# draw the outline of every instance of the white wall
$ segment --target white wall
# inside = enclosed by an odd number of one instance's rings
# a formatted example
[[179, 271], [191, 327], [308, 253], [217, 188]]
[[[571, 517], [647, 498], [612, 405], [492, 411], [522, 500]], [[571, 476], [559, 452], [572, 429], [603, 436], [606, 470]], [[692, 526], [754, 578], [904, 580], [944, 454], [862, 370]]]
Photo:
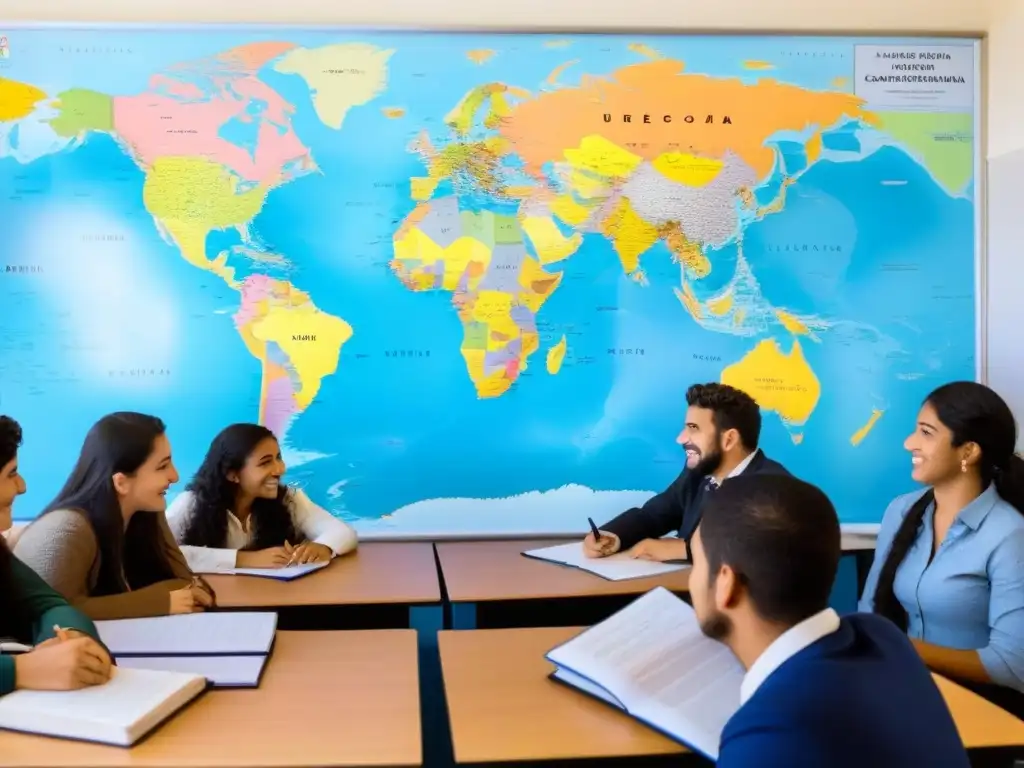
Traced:
[[1010, 197], [1020, 194], [1017, 180], [1024, 174], [1024, 101], [1019, 94], [1024, 72], [1021, 47], [1024, 40], [1024, 0], [820, 0], [816, 3], [799, 0], [512, 0], [375, 0], [363, 3], [340, 0], [176, 0], [172, 2], [143, 2], [139, 0], [49, 0], [33, 4], [26, 0], [0, 0], [0, 20], [77, 21], [326, 23], [383, 26], [533, 29], [538, 28], [688, 30], [864, 32], [988, 34], [986, 155], [991, 158], [990, 235], [987, 280], [989, 311], [987, 321], [988, 381], [1009, 399], [1020, 419], [1024, 422], [1024, 369], [1015, 334], [1024, 328], [1024, 301], [1018, 300], [1016, 286], [1024, 286], [1024, 270], [1018, 265], [1017, 245], [1024, 237], [1024, 212]]

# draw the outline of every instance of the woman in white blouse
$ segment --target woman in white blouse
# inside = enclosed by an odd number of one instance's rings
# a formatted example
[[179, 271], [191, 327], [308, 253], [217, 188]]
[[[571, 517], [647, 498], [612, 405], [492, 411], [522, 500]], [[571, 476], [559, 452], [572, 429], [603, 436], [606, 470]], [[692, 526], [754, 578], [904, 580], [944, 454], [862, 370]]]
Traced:
[[233, 424], [218, 434], [194, 477], [167, 510], [168, 523], [193, 572], [207, 572], [237, 567], [268, 568], [326, 561], [357, 548], [357, 536], [352, 528], [312, 502], [302, 490], [290, 488], [280, 481], [286, 469], [277, 439], [271, 431], [259, 424]]

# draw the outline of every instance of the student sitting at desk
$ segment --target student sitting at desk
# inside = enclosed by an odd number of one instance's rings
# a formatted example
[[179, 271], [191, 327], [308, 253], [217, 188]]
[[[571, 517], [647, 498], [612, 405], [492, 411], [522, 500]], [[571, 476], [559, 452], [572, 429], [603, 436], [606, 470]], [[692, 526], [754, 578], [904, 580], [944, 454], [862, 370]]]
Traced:
[[168, 522], [192, 569], [200, 573], [238, 567], [273, 568], [294, 564], [322, 562], [355, 549], [358, 537], [352, 528], [312, 502], [301, 490], [290, 488], [280, 481], [286, 469], [277, 439], [270, 430], [260, 425], [243, 423], [229, 426], [217, 435], [196, 475], [168, 509]]
[[879, 533], [875, 557], [860, 603], [860, 610], [884, 615], [909, 634], [920, 656], [931, 669], [960, 680], [1000, 704], [1024, 713], [1024, 678], [1024, 461], [1014, 455], [1016, 427], [1012, 413], [1001, 397], [984, 385], [968, 381], [949, 383], [929, 394], [918, 415], [916, 428], [904, 443], [911, 455], [912, 479], [930, 487], [896, 498], [886, 510]]
[[[688, 542], [700, 521], [702, 500], [727, 478], [744, 474], [787, 473], [784, 467], [766, 456], [758, 447], [761, 425], [761, 413], [757, 404], [747, 393], [727, 385], [711, 383], [692, 385], [686, 393], [687, 409], [684, 428], [676, 440], [686, 453], [686, 467], [666, 490], [650, 499], [641, 507], [628, 510], [604, 525], [598, 540], [590, 532], [583, 543], [585, 553], [593, 558], [607, 556], [622, 550], [631, 550], [632, 556], [657, 561], [688, 559]], [[679, 538], [660, 538], [676, 532]]]
[[909, 766], [967, 767], [969, 763], [954, 721], [937, 687], [904, 633], [882, 617], [858, 613], [842, 619], [827, 605], [841, 554], [839, 521], [831, 502], [820, 489], [790, 476], [759, 475], [731, 478], [706, 502], [705, 515], [692, 541], [693, 568], [690, 578], [691, 601], [704, 633], [727, 644], [747, 670], [740, 687], [740, 708], [728, 721], [721, 736], [718, 768], [817, 766], [832, 768], [905, 768]]
[[89, 431], [76, 464], [63, 488], [35, 521], [26, 528], [15, 545], [15, 554], [47, 581], [59, 593], [95, 620], [154, 616], [198, 611], [213, 604], [212, 591], [192, 574], [169, 529], [164, 515], [167, 489], [178, 480], [163, 422], [156, 417], [123, 411], [103, 417]]
[[[88, 618], [70, 606], [33, 571], [13, 556], [0, 536], [0, 642], [11, 641], [36, 646], [31, 652], [15, 655], [0, 654], [0, 697], [17, 689], [52, 690], [70, 690], [106, 682], [110, 677], [111, 661], [106, 650], [97, 641], [97, 630]], [[25, 492], [26, 485], [18, 470], [17, 452], [22, 440], [22, 428], [12, 419], [0, 414], [0, 534], [11, 528], [13, 499]]]

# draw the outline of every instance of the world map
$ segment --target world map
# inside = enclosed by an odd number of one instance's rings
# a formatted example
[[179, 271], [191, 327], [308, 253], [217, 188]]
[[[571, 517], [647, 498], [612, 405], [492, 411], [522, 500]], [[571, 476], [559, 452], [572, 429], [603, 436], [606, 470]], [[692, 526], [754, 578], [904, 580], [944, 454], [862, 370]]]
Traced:
[[46, 28], [0, 29], [0, 407], [26, 428], [21, 466], [30, 486], [15, 515], [30, 520], [61, 487], [89, 426], [105, 412], [136, 409], [164, 418], [184, 487], [217, 431], [231, 422], [259, 421], [279, 435], [293, 484], [368, 536], [578, 532], [664, 489], [684, 466], [678, 435], [691, 382], [721, 381], [749, 392], [762, 407], [764, 452], [828, 492], [844, 522], [878, 522], [890, 497], [911, 489], [903, 440], [927, 391], [949, 380], [976, 377], [976, 41], [857, 38], [376, 33], [324, 28]]

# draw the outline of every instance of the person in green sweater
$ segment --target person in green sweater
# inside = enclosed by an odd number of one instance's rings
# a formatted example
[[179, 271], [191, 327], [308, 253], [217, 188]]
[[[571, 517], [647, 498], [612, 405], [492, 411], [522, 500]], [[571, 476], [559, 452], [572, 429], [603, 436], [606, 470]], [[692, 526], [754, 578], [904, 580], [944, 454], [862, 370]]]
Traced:
[[[4, 538], [0, 535], [0, 639], [36, 646], [30, 652], [16, 655], [0, 654], [0, 697], [17, 689], [46, 690], [70, 690], [105, 683], [111, 675], [111, 660], [107, 651], [99, 642], [96, 628], [90, 619], [72, 607], [39, 576], [10, 552]], [[26, 485], [18, 470], [17, 455], [23, 433], [17, 422], [0, 414], [0, 534], [11, 527], [13, 500], [26, 491]]]

